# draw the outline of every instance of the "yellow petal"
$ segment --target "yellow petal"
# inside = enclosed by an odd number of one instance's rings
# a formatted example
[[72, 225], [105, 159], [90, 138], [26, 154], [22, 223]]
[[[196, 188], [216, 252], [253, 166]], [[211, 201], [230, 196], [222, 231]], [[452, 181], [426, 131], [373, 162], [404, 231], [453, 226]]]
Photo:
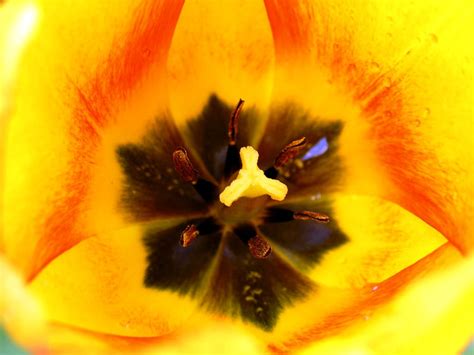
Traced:
[[27, 290], [26, 286], [20, 276], [5, 259], [3, 256], [0, 256], [0, 282], [1, 286], [0, 301], [0, 325], [6, 329], [15, 341], [33, 348], [38, 348], [44, 345], [44, 339], [46, 324], [43, 310], [37, 299]]
[[187, 353], [210, 354], [218, 353], [233, 354], [240, 354], [244, 353], [255, 354], [265, 353], [265, 346], [240, 328], [232, 325], [221, 319], [212, 321], [195, 318], [177, 332], [160, 337], [123, 337], [88, 331], [82, 329], [56, 324], [50, 326], [48, 336], [48, 350], [53, 353], [96, 354], [122, 353], [127, 354], [183, 354]]
[[[9, 102], [11, 99], [14, 78], [20, 58], [21, 53], [25, 46], [33, 31], [38, 19], [38, 13], [37, 8], [30, 3], [26, 2], [20, 2], [16, 4], [9, 4], [2, 7], [0, 13], [1, 24], [0, 27], [0, 53], [2, 53], [0, 75], [0, 117], [4, 125], [8, 112]], [[2, 138], [6, 128], [2, 127]]]
[[[42, 20], [35, 38], [26, 50], [16, 83], [17, 91], [13, 103], [16, 107], [9, 130], [6, 170], [5, 208], [6, 212], [5, 251], [27, 278], [31, 278], [52, 259], [80, 241], [105, 229], [123, 227], [123, 221], [117, 217], [115, 210], [120, 194], [119, 184], [120, 174], [115, 157], [115, 148], [118, 143], [127, 142], [141, 135], [144, 128], [164, 106], [167, 99], [164, 76], [167, 50], [182, 5], [182, 1], [168, 2], [164, 1], [142, 2], [124, 1], [114, 4], [76, 2], [67, 6], [60, 1], [38, 1], [37, 4]], [[152, 82], [155, 91], [143, 89]]]
[[334, 211], [330, 218], [338, 222], [340, 227], [346, 234], [349, 240], [341, 246], [326, 253], [323, 259], [311, 272], [311, 276], [318, 284], [340, 288], [350, 288], [373, 287], [415, 263], [446, 243], [446, 239], [439, 232], [410, 212], [391, 202], [371, 196], [366, 196], [340, 194], [334, 196]]
[[102, 333], [138, 337], [157, 336], [171, 332], [185, 321], [196, 307], [195, 303], [169, 291], [145, 287], [144, 282], [144, 271], [147, 267], [146, 254], [142, 239], [143, 228], [147, 226], [136, 225], [96, 236], [83, 241], [54, 260], [43, 270], [29, 286], [30, 290], [41, 303], [49, 320]]
[[469, 1], [442, 3], [400, 1], [395, 4], [388, 1], [365, 3], [340, 2], [336, 5], [322, 1], [300, 1], [296, 6], [293, 2], [267, 0], [266, 5], [275, 41], [277, 70], [275, 81], [275, 100], [284, 97], [293, 97], [323, 119], [342, 119], [345, 123], [340, 145], [347, 172], [345, 189], [352, 192], [376, 194], [400, 204], [442, 232], [448, 239], [465, 252], [474, 246], [472, 225], [473, 209], [469, 197], [473, 191], [473, 165], [472, 118], [474, 105], [473, 82], [470, 78], [473, 68], [473, 47], [466, 45], [472, 36], [473, 3]]
[[453, 354], [466, 347], [469, 339], [474, 335], [472, 324], [474, 324], [474, 305], [472, 301], [474, 297], [474, 257], [438, 272], [430, 277], [409, 287], [391, 302], [383, 307], [376, 316], [370, 318], [356, 330], [349, 331], [336, 337], [330, 337], [314, 344], [301, 352], [305, 354], [326, 353], [371, 354], [387, 353], [408, 354], [434, 353]]
[[[377, 195], [395, 202], [418, 216], [438, 230], [465, 253], [472, 247], [472, 202], [465, 196], [472, 195], [473, 186], [472, 125], [473, 90], [471, 77], [472, 69], [472, 47], [465, 45], [472, 35], [472, 3], [465, 1], [451, 3], [399, 2], [395, 5], [388, 1], [355, 4], [342, 2], [337, 4], [319, 1], [301, 1], [296, 5], [289, 1], [267, 1], [266, 5], [275, 41], [277, 69], [275, 80], [275, 102], [287, 97], [297, 101], [323, 120], [343, 119], [344, 129], [341, 139], [341, 152], [347, 173], [342, 192]], [[329, 314], [326, 320], [316, 319], [314, 330], [294, 336], [294, 343], [317, 341], [329, 332], [345, 325], [360, 314], [355, 307], [346, 312], [346, 321], [339, 322], [337, 313]], [[439, 267], [434, 257], [429, 262], [416, 264], [406, 269], [423, 273]], [[466, 343], [469, 337], [466, 331], [452, 343], [440, 334], [436, 341], [445, 341], [447, 348], [460, 350], [461, 339]], [[345, 342], [343, 337], [334, 339], [334, 348], [323, 348], [328, 352], [345, 352], [338, 348], [336, 342]], [[468, 327], [473, 321], [460, 317], [460, 328]], [[438, 326], [449, 331], [455, 319]], [[366, 328], [354, 326], [354, 334], [359, 330], [362, 337]], [[413, 338], [421, 353], [424, 342], [418, 342]], [[346, 298], [334, 298], [344, 307]], [[376, 308], [380, 303], [374, 297], [372, 306]], [[402, 311], [410, 314], [411, 303]], [[446, 266], [460, 258], [458, 253]], [[382, 352], [392, 351], [388, 345]], [[368, 266], [367, 274], [373, 274]]]
[[[288, 331], [295, 328], [295, 324], [280, 328], [281, 338], [277, 338], [269, 347], [283, 351], [295, 351], [309, 346], [313, 343], [317, 345], [325, 339], [333, 339], [335, 348], [338, 342], [344, 343], [345, 336], [349, 334], [363, 337], [369, 324], [379, 316], [383, 318], [387, 308], [391, 307], [392, 301], [413, 285], [424, 282], [433, 278], [439, 273], [450, 268], [456, 268], [456, 264], [462, 261], [462, 257], [456, 249], [447, 243], [420, 260], [379, 284], [374, 288], [371, 284], [357, 290], [342, 290], [335, 288], [321, 288], [318, 292], [318, 297], [309, 299], [283, 315], [289, 323], [295, 322], [299, 324], [298, 331], [288, 335]], [[454, 325], [451, 323], [443, 323], [439, 326], [449, 329]], [[294, 315], [303, 313], [307, 316], [300, 320]], [[410, 307], [402, 311], [409, 313], [414, 310]], [[412, 319], [403, 321], [408, 326]], [[404, 332], [398, 340], [403, 340]], [[449, 339], [444, 338], [445, 342], [449, 343]], [[417, 342], [415, 337], [412, 342]], [[397, 314], [393, 314], [394, 320]]]
[[[271, 96], [274, 64], [273, 43], [270, 28], [263, 3], [259, 1], [245, 0], [233, 0], [222, 2], [207, 0], [196, 2], [187, 2], [183, 7], [170, 50], [168, 65], [168, 73], [170, 84], [171, 109], [175, 118], [185, 121], [200, 112], [210, 94], [215, 93], [226, 102], [234, 106], [240, 97], [247, 102], [246, 107], [253, 106], [266, 109]], [[255, 130], [260, 130], [264, 122], [256, 122]]]
[[[15, 85], [14, 81], [16, 76], [17, 68], [21, 59], [21, 54], [24, 48], [34, 31], [35, 26], [38, 20], [38, 13], [37, 8], [30, 3], [20, 3], [4, 5], [0, 8], [0, 53], [2, 53], [0, 60], [0, 213], [0, 224], [3, 225], [4, 197], [4, 183], [5, 145], [10, 117], [14, 109], [12, 105], [15, 89]], [[0, 250], [5, 249], [2, 231], [2, 237], [0, 240]]]

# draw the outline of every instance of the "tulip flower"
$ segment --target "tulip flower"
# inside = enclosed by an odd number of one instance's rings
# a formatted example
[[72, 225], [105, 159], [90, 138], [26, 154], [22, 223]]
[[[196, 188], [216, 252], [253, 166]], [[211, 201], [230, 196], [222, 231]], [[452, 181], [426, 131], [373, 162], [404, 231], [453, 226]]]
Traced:
[[80, 2], [11, 0], [0, 6], [0, 115], [2, 131], [1, 257], [3, 326], [14, 341], [34, 353], [459, 353], [474, 335], [473, 185], [473, 50], [470, 44], [474, 6], [471, 2], [402, 1], [336, 2], [303, 0], [227, 1], [157, 1]]

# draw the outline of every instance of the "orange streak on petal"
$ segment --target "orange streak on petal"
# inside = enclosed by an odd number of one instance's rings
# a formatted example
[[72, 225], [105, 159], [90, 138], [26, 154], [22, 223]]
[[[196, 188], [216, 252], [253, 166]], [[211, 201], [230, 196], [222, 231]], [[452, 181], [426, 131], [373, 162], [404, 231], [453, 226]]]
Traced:
[[370, 138], [375, 142], [378, 159], [395, 187], [395, 191], [386, 191], [386, 197], [394, 201], [421, 218], [440, 232], [461, 251], [466, 249], [463, 245], [464, 228], [454, 221], [459, 218], [453, 212], [454, 203], [446, 194], [449, 184], [445, 175], [439, 166], [435, 153], [422, 140], [417, 134], [414, 128], [416, 119], [410, 108], [410, 98], [406, 96], [400, 79], [389, 83], [388, 76], [379, 81], [378, 85], [374, 85], [372, 95], [363, 102], [363, 115], [371, 124]]
[[186, 354], [190, 353], [203, 354], [211, 354], [224, 353], [241, 354], [245, 353], [258, 354], [263, 353], [263, 346], [240, 327], [235, 326], [223, 319], [210, 319], [197, 317], [184, 326], [171, 333], [156, 337], [130, 337], [113, 335], [95, 332], [59, 323], [54, 323], [50, 325], [48, 337], [48, 350], [54, 354], [85, 353], [95, 353], [106, 354], [110, 353], [143, 354]]
[[374, 287], [370, 285], [366, 288], [359, 290], [359, 294], [355, 298], [351, 306], [331, 315], [314, 325], [309, 329], [300, 332], [294, 337], [280, 345], [274, 344], [269, 345], [269, 350], [274, 353], [284, 353], [293, 352], [304, 347], [308, 344], [319, 340], [333, 336], [339, 336], [343, 337], [344, 332], [350, 332], [355, 330], [359, 326], [364, 324], [366, 316], [374, 317], [378, 315], [378, 308], [389, 303], [406, 288], [406, 286], [415, 282], [429, 277], [435, 273], [444, 269], [460, 261], [463, 257], [451, 244], [447, 243], [436, 250], [419, 261]]
[[[342, 86], [360, 113], [360, 119], [371, 124], [368, 132], [370, 141], [364, 143], [372, 144], [376, 158], [391, 186], [383, 191], [384, 197], [399, 204], [421, 218], [439, 231], [461, 251], [466, 252], [471, 242], [465, 238], [466, 220], [456, 214], [456, 204], [449, 195], [450, 184], [447, 175], [440, 166], [435, 151], [420, 137], [416, 123], [419, 118], [419, 104], [413, 96], [413, 88], [404, 87], [408, 81], [404, 80], [404, 74], [394, 68], [383, 70], [377, 63], [374, 71], [374, 62], [360, 59], [355, 49], [357, 42], [352, 32], [343, 30], [343, 24], [328, 22], [336, 15], [328, 13], [328, 5], [318, 3], [266, 0], [265, 3], [273, 35], [276, 51], [276, 62], [289, 74], [279, 81], [279, 85], [285, 87], [298, 75], [302, 75], [302, 91], [304, 86], [312, 87], [314, 78], [305, 80], [311, 71], [322, 70], [328, 73], [330, 81]], [[301, 91], [301, 97], [311, 95]], [[319, 92], [315, 91], [313, 96], [317, 98]], [[327, 112], [316, 112], [323, 115]]]
[[[117, 41], [116, 46], [120, 49], [111, 52], [110, 56], [99, 68], [97, 75], [93, 78], [82, 88], [77, 88], [78, 102], [78, 110], [86, 110], [87, 116], [102, 129], [112, 118], [112, 112], [117, 101], [128, 99], [131, 92], [152, 67], [158, 68], [163, 75], [163, 80], [158, 85], [157, 91], [164, 89], [165, 85], [165, 67], [171, 42], [177, 21], [183, 5], [184, 1], [157, 1], [147, 3], [137, 14], [136, 19], [131, 26], [125, 39]], [[77, 114], [82, 115], [82, 111]]]
[[310, 25], [311, 18], [308, 16], [301, 16], [302, 13], [306, 13], [307, 1], [300, 1], [296, 2], [288, 1], [264, 0], [271, 28], [273, 33], [275, 49], [275, 54], [278, 62], [289, 60], [288, 56], [295, 57], [303, 57], [309, 54], [310, 34], [307, 30]]
[[[117, 44], [117, 49], [112, 52], [93, 77], [84, 85], [75, 89], [76, 97], [73, 103], [75, 118], [71, 120], [69, 144], [75, 160], [69, 164], [70, 169], [65, 177], [63, 191], [67, 192], [57, 203], [57, 209], [46, 217], [42, 236], [37, 243], [27, 279], [31, 281], [51, 260], [89, 236], [85, 235], [80, 225], [76, 225], [86, 198], [93, 169], [92, 158], [100, 143], [101, 130], [113, 123], [115, 106], [126, 99], [140, 81], [153, 66], [164, 73], [169, 48], [174, 30], [184, 1], [164, 1], [146, 2], [144, 7], [140, 8], [135, 20], [127, 32], [127, 37]], [[163, 89], [165, 84], [164, 80], [160, 84]]]

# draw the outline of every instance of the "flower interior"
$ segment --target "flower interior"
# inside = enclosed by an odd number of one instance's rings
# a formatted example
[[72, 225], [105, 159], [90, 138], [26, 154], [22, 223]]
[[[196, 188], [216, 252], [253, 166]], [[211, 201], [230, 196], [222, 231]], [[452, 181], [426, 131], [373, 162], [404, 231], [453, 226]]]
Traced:
[[[254, 128], [261, 117], [255, 109], [243, 109], [244, 101], [240, 100], [234, 109], [213, 94], [199, 116], [190, 121], [185, 140], [172, 125], [163, 124], [167, 119], [157, 120], [140, 142], [121, 145], [115, 150], [124, 176], [120, 211], [133, 222], [148, 222], [167, 214], [181, 217], [183, 222], [167, 229], [147, 223], [143, 231], [143, 242], [147, 251], [147, 265], [143, 281], [146, 287], [175, 292], [198, 300], [202, 308], [214, 313], [235, 317], [270, 332], [277, 323], [281, 312], [318, 287], [306, 274], [322, 257], [326, 252], [345, 243], [348, 239], [335, 220], [331, 218], [332, 206], [325, 193], [338, 185], [343, 169], [338, 153], [338, 138], [343, 128], [340, 120], [322, 124], [301, 114], [302, 110], [289, 102], [278, 109], [279, 117], [267, 127], [263, 137], [257, 137]], [[257, 150], [249, 145], [257, 140]]]

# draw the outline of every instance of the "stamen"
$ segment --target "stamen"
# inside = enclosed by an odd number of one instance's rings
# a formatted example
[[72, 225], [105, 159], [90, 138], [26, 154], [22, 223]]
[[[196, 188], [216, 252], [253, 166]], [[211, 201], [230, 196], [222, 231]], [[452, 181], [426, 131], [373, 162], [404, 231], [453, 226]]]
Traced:
[[288, 191], [287, 186], [280, 181], [266, 177], [261, 169], [257, 165], [259, 154], [253, 147], [249, 146], [240, 149], [240, 155], [242, 163], [242, 167], [236, 179], [228, 186], [224, 190], [219, 197], [222, 203], [229, 207], [233, 204], [233, 202], [242, 197], [250, 197], [252, 198], [264, 195], [269, 195], [273, 200], [281, 201], [285, 198]]
[[199, 236], [199, 232], [197, 228], [196, 225], [192, 224], [187, 226], [181, 234], [180, 238], [180, 242], [181, 246], [186, 247]]
[[186, 227], [181, 234], [180, 239], [180, 243], [182, 247], [187, 247], [199, 236], [215, 233], [221, 229], [221, 226], [216, 222], [214, 218], [211, 217], [206, 219], [198, 224], [191, 224]]
[[180, 176], [185, 182], [189, 182], [195, 184], [198, 179], [198, 173], [194, 168], [188, 156], [187, 152], [184, 148], [180, 147], [173, 152], [173, 161], [175, 169]]
[[282, 167], [295, 158], [307, 145], [307, 141], [305, 137], [301, 138], [293, 141], [286, 145], [280, 152], [275, 160], [273, 167], [268, 168], [265, 172], [265, 175], [270, 178], [276, 178], [278, 175], [278, 171], [277, 169]]
[[240, 115], [240, 113], [243, 107], [245, 101], [241, 99], [239, 99], [239, 101], [236, 107], [231, 116], [229, 123], [228, 131], [229, 141], [229, 145], [235, 145], [238, 131], [238, 123]]
[[302, 220], [313, 221], [317, 223], [328, 223], [331, 219], [325, 214], [316, 212], [308, 211], [298, 211], [294, 212], [290, 210], [281, 208], [267, 208], [266, 215], [263, 220], [267, 223], [277, 223], [286, 222], [294, 220]]
[[271, 254], [272, 250], [272, 249], [269, 243], [263, 238], [258, 235], [255, 236], [248, 241], [249, 250], [252, 255], [256, 258], [262, 258], [260, 259], [266, 258]]
[[229, 178], [233, 173], [241, 168], [241, 163], [238, 150], [236, 143], [240, 113], [242, 109], [244, 104], [244, 100], [240, 99], [238, 103], [230, 118], [229, 123], [228, 129], [229, 143], [227, 151], [225, 164], [224, 173], [225, 178]]
[[299, 212], [295, 212], [293, 216], [295, 220], [311, 220], [320, 223], [328, 223], [330, 220], [329, 216], [325, 215], [326, 214], [316, 212], [308, 211], [297, 211]]
[[274, 167], [279, 168], [285, 165], [290, 161], [294, 159], [301, 151], [301, 150], [305, 148], [307, 141], [305, 137], [301, 138], [293, 141], [284, 147], [275, 160]]
[[254, 226], [248, 224], [238, 226], [234, 229], [234, 233], [247, 245], [252, 256], [259, 259], [267, 258], [271, 254], [272, 250], [270, 245], [263, 237], [259, 236]]
[[188, 156], [187, 151], [183, 147], [179, 147], [174, 151], [172, 156], [174, 165], [176, 171], [184, 181], [192, 184], [195, 189], [199, 194], [206, 202], [210, 202], [216, 199], [218, 194], [217, 186], [206, 180], [199, 177], [199, 175], [197, 171], [194, 167]]

